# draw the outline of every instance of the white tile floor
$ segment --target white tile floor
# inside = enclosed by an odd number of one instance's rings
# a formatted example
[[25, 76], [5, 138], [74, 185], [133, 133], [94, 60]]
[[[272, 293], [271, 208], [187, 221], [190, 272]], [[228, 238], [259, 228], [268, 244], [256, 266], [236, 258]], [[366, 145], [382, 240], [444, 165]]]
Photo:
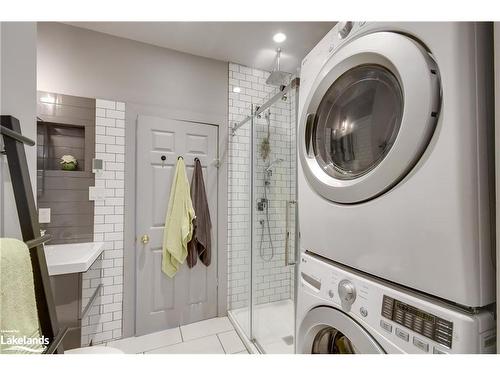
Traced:
[[129, 354], [217, 354], [248, 354], [247, 350], [237, 334], [233, 326], [227, 317], [218, 317], [162, 331], [142, 336], [132, 337], [110, 342], [106, 345], [117, 348]]

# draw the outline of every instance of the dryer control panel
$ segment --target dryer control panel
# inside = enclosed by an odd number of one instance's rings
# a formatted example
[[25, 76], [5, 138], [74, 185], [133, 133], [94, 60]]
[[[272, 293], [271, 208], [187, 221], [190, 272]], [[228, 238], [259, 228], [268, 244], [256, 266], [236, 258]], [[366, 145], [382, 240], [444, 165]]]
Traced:
[[381, 312], [382, 316], [426, 337], [439, 343], [450, 349], [452, 348], [453, 326], [453, 322], [441, 318], [410, 305], [388, 296], [384, 294]]

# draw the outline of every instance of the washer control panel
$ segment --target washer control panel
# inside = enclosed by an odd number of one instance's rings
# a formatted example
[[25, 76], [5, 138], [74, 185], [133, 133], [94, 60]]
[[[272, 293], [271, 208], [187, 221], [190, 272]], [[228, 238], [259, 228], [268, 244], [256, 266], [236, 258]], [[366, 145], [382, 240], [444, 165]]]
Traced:
[[358, 272], [310, 253], [302, 253], [299, 268], [300, 279], [298, 287], [297, 316], [298, 322], [309, 311], [319, 305], [325, 305], [342, 311], [363, 327], [381, 344], [385, 339], [390, 345], [384, 346], [384, 350], [391, 353], [434, 354], [471, 353], [496, 353], [496, 324], [493, 312], [488, 309], [474, 314], [464, 311], [435, 300]]
[[385, 318], [395, 322], [407, 328], [451, 349], [452, 348], [453, 326], [453, 322], [448, 321], [410, 305], [388, 296], [384, 294], [381, 315]]

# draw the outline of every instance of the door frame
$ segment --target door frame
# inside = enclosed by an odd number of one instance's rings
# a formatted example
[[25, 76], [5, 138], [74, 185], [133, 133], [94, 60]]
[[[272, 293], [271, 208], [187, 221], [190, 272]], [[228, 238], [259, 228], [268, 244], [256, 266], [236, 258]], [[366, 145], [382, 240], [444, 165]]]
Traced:
[[174, 110], [158, 107], [128, 102], [126, 103], [125, 150], [125, 195], [124, 199], [127, 209], [124, 213], [124, 253], [122, 338], [134, 336], [136, 332], [136, 259], [135, 255], [136, 241], [136, 150], [137, 120], [138, 114], [143, 115], [167, 118], [187, 122], [217, 126], [219, 167], [218, 172], [218, 229], [216, 234], [218, 242], [217, 276], [218, 280], [217, 316], [227, 316], [227, 248], [228, 196], [227, 181], [228, 177], [227, 154], [227, 147], [229, 132], [227, 117], [211, 113], [200, 113], [188, 111]]

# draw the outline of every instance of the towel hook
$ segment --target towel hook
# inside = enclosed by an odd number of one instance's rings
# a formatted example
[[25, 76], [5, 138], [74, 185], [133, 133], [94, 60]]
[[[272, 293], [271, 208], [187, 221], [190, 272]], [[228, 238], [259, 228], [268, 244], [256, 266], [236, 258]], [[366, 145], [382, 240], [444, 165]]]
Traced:
[[166, 157], [167, 156], [163, 155], [161, 156], [162, 164], [162, 168], [163, 168], [165, 163]]
[[177, 159], [177, 160], [182, 159], [183, 159], [183, 156], [179, 155]]

